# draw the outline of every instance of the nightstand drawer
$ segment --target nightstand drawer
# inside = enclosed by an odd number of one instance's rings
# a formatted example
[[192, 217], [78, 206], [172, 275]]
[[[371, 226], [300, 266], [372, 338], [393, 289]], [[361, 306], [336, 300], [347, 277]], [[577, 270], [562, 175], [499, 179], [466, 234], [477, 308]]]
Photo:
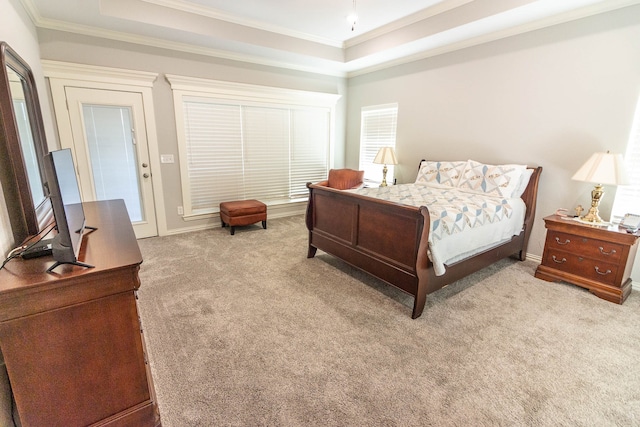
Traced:
[[552, 250], [547, 250], [544, 257], [543, 264], [551, 268], [579, 276], [586, 279], [595, 281], [606, 284], [615, 286], [618, 270], [618, 264], [605, 262], [598, 260], [577, 255], [568, 252]]
[[617, 264], [621, 259], [621, 255], [623, 251], [623, 245], [608, 242], [555, 231], [549, 230], [547, 234], [547, 238], [546, 247], [551, 250], [555, 249], [579, 254], [583, 256]]

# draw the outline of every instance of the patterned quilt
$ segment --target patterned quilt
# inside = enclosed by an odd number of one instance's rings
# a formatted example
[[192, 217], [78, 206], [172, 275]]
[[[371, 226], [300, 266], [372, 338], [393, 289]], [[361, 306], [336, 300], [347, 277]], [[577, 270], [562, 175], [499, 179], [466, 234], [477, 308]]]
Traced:
[[417, 207], [426, 206], [429, 211], [431, 226], [429, 242], [433, 243], [447, 236], [486, 224], [498, 222], [512, 215], [513, 209], [508, 199], [481, 194], [450, 187], [437, 187], [421, 184], [401, 184], [387, 187], [361, 188], [353, 191], [360, 194], [393, 202]]

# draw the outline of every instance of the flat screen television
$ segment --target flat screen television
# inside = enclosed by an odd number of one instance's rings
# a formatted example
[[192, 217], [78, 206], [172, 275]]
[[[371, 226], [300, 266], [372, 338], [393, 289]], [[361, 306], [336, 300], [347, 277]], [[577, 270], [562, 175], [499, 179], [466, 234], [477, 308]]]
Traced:
[[71, 151], [70, 149], [63, 149], [49, 152], [45, 157], [46, 186], [48, 189], [56, 223], [57, 232], [52, 242], [52, 253], [55, 263], [46, 271], [50, 272], [61, 264], [72, 264], [89, 268], [93, 266], [78, 261], [78, 256], [83, 239], [84, 229], [96, 229], [86, 226], [84, 212]]

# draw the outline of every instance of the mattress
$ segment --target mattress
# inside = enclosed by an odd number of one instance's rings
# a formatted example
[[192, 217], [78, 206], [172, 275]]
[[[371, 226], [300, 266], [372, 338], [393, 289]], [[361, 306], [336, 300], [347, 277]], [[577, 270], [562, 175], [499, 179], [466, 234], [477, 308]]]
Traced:
[[461, 260], [503, 243], [522, 231], [526, 209], [524, 201], [520, 198], [502, 198], [471, 190], [430, 183], [413, 183], [382, 187], [363, 188], [349, 191], [366, 196], [415, 207], [426, 206], [429, 212], [431, 227], [428, 244], [429, 250], [429, 257], [433, 264], [435, 275], [444, 275], [447, 265]]

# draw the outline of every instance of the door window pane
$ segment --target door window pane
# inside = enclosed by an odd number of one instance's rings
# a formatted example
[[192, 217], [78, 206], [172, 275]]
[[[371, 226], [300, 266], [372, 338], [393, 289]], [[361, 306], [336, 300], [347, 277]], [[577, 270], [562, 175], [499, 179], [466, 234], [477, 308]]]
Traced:
[[94, 185], [96, 200], [124, 199], [130, 217], [133, 222], [142, 221], [144, 217], [140, 193], [140, 184], [138, 180], [137, 159], [135, 145], [135, 138], [132, 131], [131, 111], [129, 107], [95, 105], [84, 104], [83, 109], [83, 116]]

